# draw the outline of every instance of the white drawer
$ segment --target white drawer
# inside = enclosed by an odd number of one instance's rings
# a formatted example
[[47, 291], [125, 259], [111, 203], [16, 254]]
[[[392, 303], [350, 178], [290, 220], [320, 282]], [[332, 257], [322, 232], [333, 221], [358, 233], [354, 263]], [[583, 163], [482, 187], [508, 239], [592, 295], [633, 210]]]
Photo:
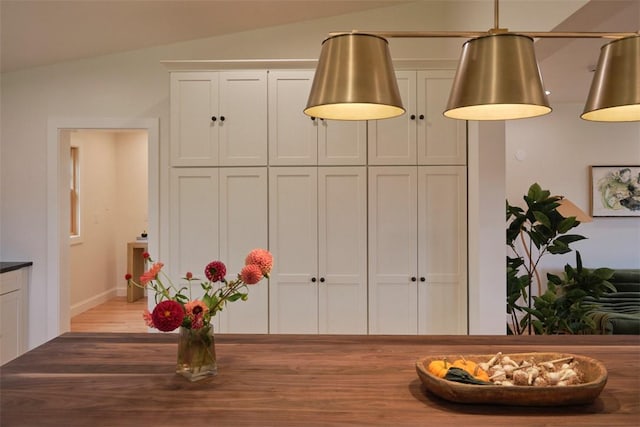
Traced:
[[20, 289], [20, 270], [15, 270], [0, 274], [0, 295], [2, 295], [10, 292], [15, 291]]

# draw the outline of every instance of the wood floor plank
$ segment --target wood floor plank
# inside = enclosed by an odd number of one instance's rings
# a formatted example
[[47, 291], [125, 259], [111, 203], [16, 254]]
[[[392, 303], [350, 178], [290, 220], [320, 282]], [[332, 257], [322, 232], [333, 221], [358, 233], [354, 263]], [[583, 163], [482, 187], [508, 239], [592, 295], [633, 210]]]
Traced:
[[128, 303], [125, 297], [117, 297], [71, 318], [71, 332], [146, 332], [147, 328], [142, 318], [143, 311], [147, 306], [147, 299], [143, 298], [135, 302]]

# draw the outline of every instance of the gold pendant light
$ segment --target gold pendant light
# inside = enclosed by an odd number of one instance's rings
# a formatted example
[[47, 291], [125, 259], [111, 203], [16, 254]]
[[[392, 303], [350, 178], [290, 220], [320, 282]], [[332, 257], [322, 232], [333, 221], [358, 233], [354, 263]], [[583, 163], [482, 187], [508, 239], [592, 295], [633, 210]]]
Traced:
[[612, 41], [602, 47], [598, 63], [584, 111], [580, 118], [587, 120], [611, 122], [640, 121], [640, 35], [637, 35]]
[[603, 47], [598, 67], [582, 119], [602, 121], [640, 121], [640, 33], [582, 32], [511, 32], [499, 27], [499, 0], [494, 0], [494, 27], [487, 32], [467, 31], [421, 31], [347, 32], [333, 33], [324, 41], [307, 105], [304, 111], [308, 116], [339, 120], [371, 120], [395, 117], [404, 113], [386, 38], [393, 37], [420, 38], [440, 38], [457, 37], [470, 39], [464, 44], [462, 53], [444, 116], [465, 120], [506, 120], [540, 116], [551, 112], [534, 52], [533, 38], [608, 38], [616, 40]]
[[542, 82], [533, 46], [533, 41], [530, 37], [509, 33], [502, 33], [475, 38], [466, 42], [463, 47], [461, 58], [444, 115], [451, 118], [469, 120], [506, 120], [532, 117], [548, 114], [551, 110]]
[[405, 112], [399, 92], [386, 38], [363, 33], [347, 33], [327, 38], [323, 43], [321, 53], [308, 100], [304, 113], [310, 116], [326, 119], [347, 120], [365, 120], [387, 118], [398, 116]]

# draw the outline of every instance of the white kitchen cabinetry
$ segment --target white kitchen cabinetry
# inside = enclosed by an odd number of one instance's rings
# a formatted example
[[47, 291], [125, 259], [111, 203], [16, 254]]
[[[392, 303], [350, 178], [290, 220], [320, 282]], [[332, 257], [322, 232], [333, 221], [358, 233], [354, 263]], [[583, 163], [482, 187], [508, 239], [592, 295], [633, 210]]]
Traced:
[[267, 164], [267, 72], [263, 70], [254, 71], [244, 71], [172, 72], [170, 92], [171, 102], [170, 156], [172, 166], [251, 166]]
[[[242, 168], [171, 168], [170, 249], [170, 262], [172, 277], [183, 277], [188, 270], [201, 280], [207, 280], [204, 274], [204, 267], [214, 259], [226, 263], [228, 279], [234, 279], [244, 265], [245, 256], [254, 248], [267, 248], [267, 171], [265, 167], [246, 167]], [[217, 315], [216, 331], [234, 333], [268, 333], [268, 280], [263, 279], [259, 284], [250, 287], [248, 301], [229, 303], [223, 311]], [[198, 284], [192, 290], [194, 297], [201, 290]]]
[[21, 268], [0, 274], [0, 365], [4, 364], [17, 357], [26, 351], [27, 347], [27, 315], [26, 306], [28, 275], [29, 268]]
[[310, 118], [303, 113], [314, 76], [314, 71], [275, 70], [269, 72], [269, 165], [366, 165], [366, 122], [341, 121]]
[[463, 166], [390, 166], [369, 168], [369, 333], [376, 334], [462, 334], [467, 333], [466, 202], [466, 172]]
[[368, 121], [368, 164], [373, 165], [466, 165], [466, 121], [449, 119], [443, 116], [455, 72], [451, 70], [430, 70], [428, 71], [400, 71], [396, 72], [399, 89], [406, 111], [404, 115], [392, 119]]
[[272, 167], [269, 172], [270, 245], [275, 261], [270, 283], [270, 333], [280, 333], [367, 334], [366, 232], [366, 167], [340, 167]]

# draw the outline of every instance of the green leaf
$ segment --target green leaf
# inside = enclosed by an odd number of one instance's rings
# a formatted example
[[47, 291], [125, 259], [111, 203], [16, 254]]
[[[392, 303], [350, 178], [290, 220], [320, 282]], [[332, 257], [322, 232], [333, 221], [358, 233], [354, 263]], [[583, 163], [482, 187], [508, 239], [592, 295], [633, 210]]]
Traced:
[[537, 222], [541, 223], [542, 224], [549, 229], [551, 229], [551, 223], [548, 216], [546, 215], [542, 212], [538, 211], [534, 211], [533, 214]]

